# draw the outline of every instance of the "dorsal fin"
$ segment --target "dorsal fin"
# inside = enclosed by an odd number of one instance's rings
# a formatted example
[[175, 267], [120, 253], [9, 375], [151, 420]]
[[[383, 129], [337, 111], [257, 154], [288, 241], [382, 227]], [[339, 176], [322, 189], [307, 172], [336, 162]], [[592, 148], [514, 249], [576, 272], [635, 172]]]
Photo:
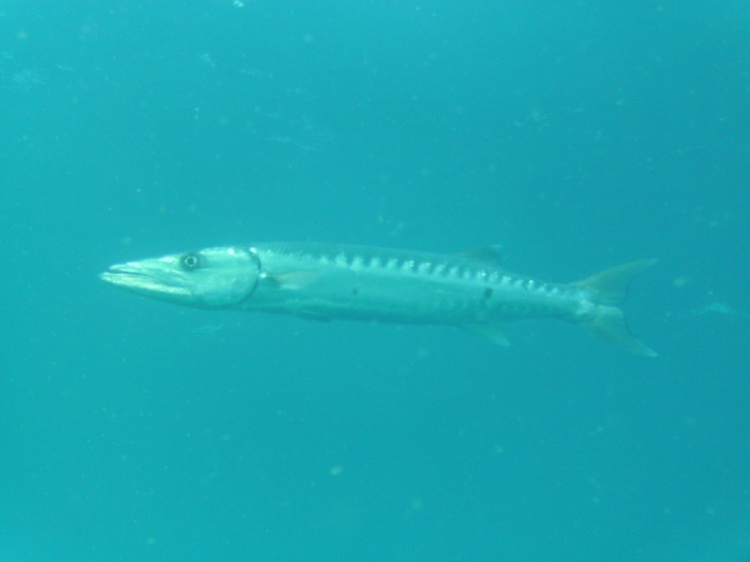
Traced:
[[499, 267], [502, 263], [503, 259], [502, 249], [500, 245], [493, 245], [470, 249], [456, 254], [463, 259], [495, 267]]

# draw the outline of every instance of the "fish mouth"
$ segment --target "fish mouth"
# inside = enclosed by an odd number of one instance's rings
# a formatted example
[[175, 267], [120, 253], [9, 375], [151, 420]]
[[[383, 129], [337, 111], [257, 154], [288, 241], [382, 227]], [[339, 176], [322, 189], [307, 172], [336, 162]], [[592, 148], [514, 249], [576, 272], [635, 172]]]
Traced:
[[170, 280], [163, 272], [146, 269], [141, 265], [129, 264], [118, 264], [111, 267], [106, 271], [99, 274], [99, 278], [112, 285], [129, 291], [152, 297], [163, 296], [189, 296], [189, 292], [178, 278]]

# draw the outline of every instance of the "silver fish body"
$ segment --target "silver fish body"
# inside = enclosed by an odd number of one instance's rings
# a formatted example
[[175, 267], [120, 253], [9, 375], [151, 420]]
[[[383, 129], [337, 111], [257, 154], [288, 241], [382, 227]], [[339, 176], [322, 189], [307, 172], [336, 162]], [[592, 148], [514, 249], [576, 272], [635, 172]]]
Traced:
[[649, 260], [630, 263], [603, 272], [580, 282], [568, 284], [551, 283], [509, 273], [500, 267], [499, 252], [493, 247], [457, 254], [438, 254], [334, 244], [306, 243], [270, 243], [244, 247], [221, 247], [116, 265], [101, 275], [102, 279], [119, 287], [147, 296], [181, 304], [211, 308], [230, 308], [290, 314], [306, 318], [324, 320], [340, 319], [365, 321], [453, 325], [463, 327], [485, 336], [497, 343], [508, 344], [502, 328], [509, 321], [533, 318], [555, 318], [579, 324], [637, 354], [651, 356], [656, 354], [629, 334], [619, 304], [625, 297], [626, 288], [633, 276], [654, 261]]

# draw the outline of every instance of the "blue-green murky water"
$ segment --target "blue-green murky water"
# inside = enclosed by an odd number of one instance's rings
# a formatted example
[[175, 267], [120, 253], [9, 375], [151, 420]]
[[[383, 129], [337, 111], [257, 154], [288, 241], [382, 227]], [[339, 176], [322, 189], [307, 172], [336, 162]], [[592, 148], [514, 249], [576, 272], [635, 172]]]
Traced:
[[[593, 2], [301, 1], [6, 2], [0, 13], [0, 234], [3, 254], [0, 337], [0, 561], [412, 561], [747, 561], [750, 557], [750, 299], [747, 294], [750, 196], [750, 12], [745, 2]], [[202, 247], [260, 240], [321, 240], [449, 252], [500, 242], [509, 269], [557, 281], [573, 280], [621, 262], [657, 256], [662, 261], [637, 279], [625, 308], [635, 334], [661, 354], [655, 361], [634, 357], [572, 326], [538, 321], [509, 327], [510, 348], [497, 348], [464, 331], [445, 328], [326, 324], [272, 316], [187, 310], [113, 291], [95, 276], [111, 263]]]

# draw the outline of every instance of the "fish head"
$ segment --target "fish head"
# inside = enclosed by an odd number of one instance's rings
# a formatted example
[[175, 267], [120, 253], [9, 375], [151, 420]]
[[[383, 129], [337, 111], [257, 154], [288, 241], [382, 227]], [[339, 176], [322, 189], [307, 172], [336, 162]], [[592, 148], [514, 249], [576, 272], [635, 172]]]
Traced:
[[240, 247], [216, 247], [194, 252], [177, 254], [114, 265], [99, 276], [102, 280], [125, 290], [148, 297], [179, 304], [207, 308], [233, 307], [251, 296], [257, 285], [260, 275], [260, 263], [258, 257], [250, 250]]

